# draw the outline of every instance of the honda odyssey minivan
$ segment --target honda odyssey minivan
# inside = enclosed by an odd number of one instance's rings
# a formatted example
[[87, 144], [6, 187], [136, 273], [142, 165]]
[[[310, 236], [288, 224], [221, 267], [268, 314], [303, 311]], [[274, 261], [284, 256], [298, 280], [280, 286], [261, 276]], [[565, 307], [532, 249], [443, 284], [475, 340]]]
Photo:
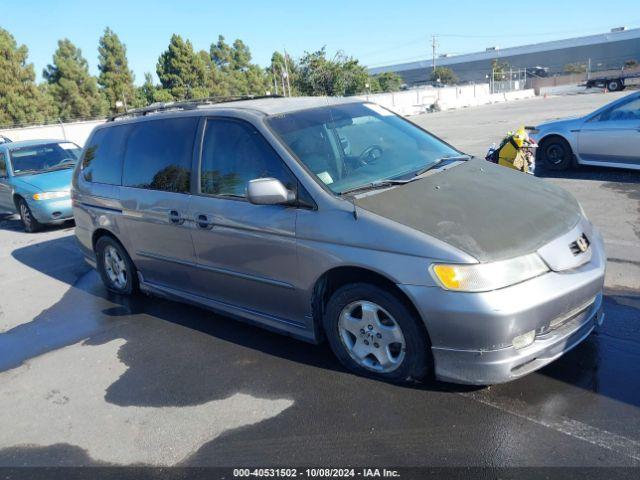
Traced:
[[203, 306], [309, 342], [327, 340], [338, 359], [351, 371], [393, 381], [412, 381], [431, 375], [446, 381], [474, 384], [491, 384], [513, 380], [546, 365], [584, 340], [603, 319], [602, 298], [605, 261], [602, 238], [570, 193], [543, 181], [466, 155], [412, 123], [375, 104], [353, 99], [301, 98], [258, 98], [250, 100], [167, 104], [130, 112], [94, 129], [74, 173], [72, 195], [77, 237], [88, 262], [96, 267], [109, 291], [128, 295], [138, 290]]

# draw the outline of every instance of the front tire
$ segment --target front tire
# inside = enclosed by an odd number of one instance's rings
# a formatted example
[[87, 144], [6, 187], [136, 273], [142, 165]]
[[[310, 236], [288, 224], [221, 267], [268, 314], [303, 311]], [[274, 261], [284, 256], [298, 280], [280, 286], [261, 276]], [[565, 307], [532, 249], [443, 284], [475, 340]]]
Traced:
[[543, 141], [539, 148], [539, 154], [543, 164], [547, 169], [559, 171], [569, 169], [573, 164], [573, 153], [570, 145], [564, 138], [558, 137], [553, 137], [544, 141]]
[[95, 249], [96, 253], [98, 271], [107, 289], [114, 293], [128, 295], [134, 293], [138, 288], [137, 271], [130, 257], [121, 244], [111, 237], [107, 236], [103, 236], [97, 241]]
[[341, 363], [348, 369], [358, 374], [395, 382], [407, 382], [423, 379], [431, 369], [432, 362], [428, 337], [421, 321], [405, 303], [396, 296], [373, 285], [362, 283], [345, 285], [336, 291], [329, 299], [323, 321], [324, 330], [332, 350]]
[[23, 198], [19, 198], [17, 203], [18, 211], [22, 223], [25, 231], [29, 233], [34, 233], [41, 230], [43, 226], [33, 215], [27, 203]]

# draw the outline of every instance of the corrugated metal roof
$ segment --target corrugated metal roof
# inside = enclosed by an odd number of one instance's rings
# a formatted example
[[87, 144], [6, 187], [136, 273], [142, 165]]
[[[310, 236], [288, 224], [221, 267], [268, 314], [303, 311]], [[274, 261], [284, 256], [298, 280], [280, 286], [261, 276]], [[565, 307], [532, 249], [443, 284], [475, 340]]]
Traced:
[[[597, 45], [628, 40], [640, 39], [640, 27], [619, 32], [612, 32], [581, 37], [551, 41], [507, 48], [452, 56], [444, 58], [438, 58], [436, 62], [438, 66], [447, 66], [476, 61], [489, 60], [519, 55], [593, 45]], [[399, 72], [400, 71], [431, 67], [432, 59], [428, 58], [424, 60], [379, 67], [370, 68], [369, 73], [374, 74], [391, 71]]]

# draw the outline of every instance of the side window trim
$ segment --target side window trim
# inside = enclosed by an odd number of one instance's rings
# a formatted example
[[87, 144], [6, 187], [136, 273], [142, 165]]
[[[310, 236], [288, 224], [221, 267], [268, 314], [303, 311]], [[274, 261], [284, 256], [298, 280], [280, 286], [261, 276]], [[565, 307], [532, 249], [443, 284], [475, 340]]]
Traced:
[[[202, 192], [201, 177], [201, 170], [203, 158], [203, 151], [206, 132], [206, 126], [209, 121], [214, 121], [218, 120], [235, 122], [246, 125], [255, 130], [265, 143], [271, 150], [276, 158], [280, 161], [284, 169], [290, 174], [292, 179], [296, 186], [296, 203], [301, 184], [299, 180], [284, 161], [280, 155], [265, 136], [259, 130], [253, 123], [247, 120], [228, 115], [209, 115], [202, 118], [202, 130], [198, 133], [202, 136], [199, 139], [199, 145], [198, 160], [196, 163], [196, 169], [197, 175], [195, 188], [192, 188], [192, 194], [195, 195], [235, 201], [249, 202], [246, 197], [239, 197], [221, 194], [213, 194]], [[296, 204], [296, 209], [300, 206]]]

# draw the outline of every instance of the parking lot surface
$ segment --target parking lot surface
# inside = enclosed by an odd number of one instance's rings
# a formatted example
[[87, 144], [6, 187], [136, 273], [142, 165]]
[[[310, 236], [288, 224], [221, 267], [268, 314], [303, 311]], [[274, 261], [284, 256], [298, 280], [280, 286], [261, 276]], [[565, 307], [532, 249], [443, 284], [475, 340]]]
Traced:
[[[587, 341], [546, 368], [511, 383], [484, 389], [430, 382], [410, 388], [357, 377], [343, 370], [326, 345], [309, 345], [190, 306], [146, 296], [124, 298], [107, 294], [97, 274], [82, 261], [69, 224], [31, 235], [22, 232], [16, 216], [0, 218], [0, 465], [177, 465], [236, 466], [240, 465], [533, 466], [640, 466], [640, 172], [584, 169], [563, 173], [538, 172], [575, 194], [594, 223], [602, 230], [609, 257], [605, 303], [606, 321]], [[421, 116], [412, 119], [467, 152], [481, 156], [510, 129], [548, 119], [590, 111], [614, 99], [613, 93], [531, 100]]]

